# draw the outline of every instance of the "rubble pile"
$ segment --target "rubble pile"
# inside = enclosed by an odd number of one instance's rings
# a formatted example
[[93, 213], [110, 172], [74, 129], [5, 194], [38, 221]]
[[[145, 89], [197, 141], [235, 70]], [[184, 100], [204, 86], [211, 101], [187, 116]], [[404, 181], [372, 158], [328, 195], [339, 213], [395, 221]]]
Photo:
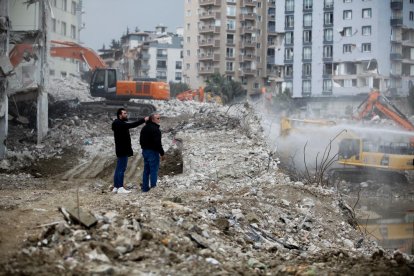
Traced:
[[[150, 273], [158, 275], [259, 274], [309, 275], [346, 273], [353, 275], [376, 273], [376, 275], [409, 274], [413, 258], [395, 251], [383, 251], [368, 234], [363, 235], [354, 228], [353, 209], [335, 190], [305, 185], [301, 182], [294, 182], [278, 168], [278, 160], [269, 149], [264, 138], [260, 118], [255, 115], [252, 106], [247, 102], [230, 110], [218, 108], [208, 109], [202, 104], [193, 103], [182, 106], [173, 102], [171, 106], [177, 104], [177, 110], [195, 110], [187, 119], [170, 128], [163, 130], [163, 139], [168, 140], [170, 150], [178, 149], [182, 152], [183, 174], [175, 175], [165, 175], [159, 180], [157, 188], [144, 195], [138, 188], [128, 195], [120, 195], [109, 193], [97, 193], [92, 184], [85, 184], [79, 195], [82, 206], [78, 206], [70, 190], [64, 204], [58, 205], [65, 221], [45, 221], [46, 225], [28, 239], [25, 247], [3, 265], [1, 272], [8, 275], [29, 274], [53, 274], [146, 275]], [[93, 141], [92, 145], [96, 147], [108, 147]], [[84, 221], [88, 213], [94, 216]], [[83, 214], [78, 219], [77, 210]]]
[[72, 76], [67, 76], [63, 78], [51, 78], [49, 84], [49, 94], [53, 96], [54, 99], [58, 101], [65, 100], [73, 100], [77, 99], [79, 101], [94, 101], [101, 100], [101, 98], [95, 98], [91, 97], [89, 89], [89, 84], [82, 81]]

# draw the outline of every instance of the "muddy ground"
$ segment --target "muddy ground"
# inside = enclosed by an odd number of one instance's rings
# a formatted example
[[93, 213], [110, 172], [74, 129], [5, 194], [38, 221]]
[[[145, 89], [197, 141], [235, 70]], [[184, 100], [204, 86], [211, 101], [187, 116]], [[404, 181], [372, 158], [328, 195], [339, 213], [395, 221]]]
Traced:
[[[212, 136], [208, 133], [212, 125], [217, 125], [220, 119], [207, 114], [192, 115], [187, 114], [176, 117], [162, 117], [163, 136], [167, 144], [166, 161], [161, 164], [159, 174], [162, 181], [156, 191], [144, 196], [140, 190], [142, 166], [138, 145], [134, 144], [135, 155], [129, 161], [124, 184], [135, 185], [130, 195], [112, 195], [110, 188], [116, 164], [110, 128], [111, 117], [107, 115], [98, 116], [92, 121], [85, 112], [73, 111], [62, 114], [62, 120], [74, 120], [74, 129], [77, 124], [75, 117], [90, 121], [89, 129], [96, 127], [92, 134], [67, 147], [51, 158], [38, 159], [29, 166], [9, 171], [3, 170], [0, 176], [0, 275], [132, 275], [282, 275], [414, 275], [414, 263], [397, 252], [383, 251], [368, 237], [361, 235], [349, 225], [348, 218], [338, 207], [340, 196], [330, 190], [324, 191], [316, 187], [305, 187], [301, 184], [291, 182], [278, 169], [271, 175], [265, 172], [267, 161], [260, 165], [255, 161], [264, 145], [259, 138], [250, 139], [251, 133], [241, 127], [242, 122], [227, 119]], [[100, 216], [111, 217], [112, 224], [98, 220], [98, 224], [90, 228], [64, 223], [64, 218], [58, 208], [71, 201], [79, 202], [80, 207]], [[197, 158], [210, 155], [216, 143], [241, 145], [238, 149], [221, 151], [210, 164], [222, 163], [216, 179], [206, 180], [209, 163], [198, 163]], [[29, 147], [33, 144], [28, 137], [32, 126], [10, 125], [10, 134], [20, 143], [11, 144], [12, 148]], [[133, 247], [121, 254], [105, 248], [119, 246], [117, 238], [123, 235], [131, 238]], [[250, 225], [254, 225], [266, 232], [268, 236], [295, 247], [289, 249], [277, 243], [264, 243]], [[246, 166], [246, 173], [229, 173], [232, 166], [236, 168]], [[98, 256], [107, 255], [109, 260], [91, 257], [91, 249], [97, 249]], [[302, 205], [314, 206], [311, 212], [300, 214]], [[162, 204], [167, 201], [175, 201], [179, 206], [167, 208]], [[343, 188], [352, 194], [358, 189], [344, 183]], [[130, 132], [134, 141], [138, 138], [139, 130]], [[55, 226], [40, 227], [53, 222], [62, 222]], [[241, 185], [254, 179], [259, 184]], [[249, 238], [242, 234], [253, 232], [256, 236]], [[192, 172], [183, 172], [185, 162]], [[345, 246], [345, 239], [352, 241], [353, 246]], [[230, 222], [240, 215], [234, 225], [226, 226]], [[138, 227], [139, 237], [131, 234]], [[247, 216], [252, 210], [257, 217]], [[187, 153], [190, 143], [193, 153]], [[96, 246], [95, 241], [107, 245]], [[187, 180], [192, 187], [185, 188]], [[199, 165], [207, 169], [200, 172]], [[224, 226], [218, 222], [225, 218]], [[234, 162], [228, 158], [234, 154]]]

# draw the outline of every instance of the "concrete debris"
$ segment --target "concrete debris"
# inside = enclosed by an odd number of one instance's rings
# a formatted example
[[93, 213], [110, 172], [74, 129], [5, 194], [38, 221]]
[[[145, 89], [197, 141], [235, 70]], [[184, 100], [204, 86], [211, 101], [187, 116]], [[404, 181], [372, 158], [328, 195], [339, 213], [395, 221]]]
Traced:
[[90, 214], [84, 211], [82, 208], [78, 207], [76, 203], [72, 201], [69, 201], [65, 206], [65, 210], [69, 213], [71, 220], [72, 220], [83, 225], [87, 227], [89, 227], [93, 225], [97, 222], [96, 218]]

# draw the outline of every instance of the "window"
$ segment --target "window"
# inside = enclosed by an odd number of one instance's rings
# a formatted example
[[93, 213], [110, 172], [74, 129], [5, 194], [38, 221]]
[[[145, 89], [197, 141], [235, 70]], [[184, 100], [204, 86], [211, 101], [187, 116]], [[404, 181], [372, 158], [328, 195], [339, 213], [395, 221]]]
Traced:
[[242, 85], [247, 85], [247, 79], [244, 75], [242, 78]]
[[323, 58], [331, 58], [333, 57], [332, 52], [332, 48], [333, 50], [332, 46], [324, 46], [323, 51]]
[[310, 47], [304, 47], [303, 50], [303, 59], [312, 59], [312, 48]]
[[353, 80], [351, 79], [345, 79], [343, 82], [343, 87], [353, 87]]
[[189, 57], [190, 55], [190, 50], [186, 50], [186, 56]]
[[343, 2], [347, 3], [351, 3], [353, 1], [351, 0], [344, 0]]
[[261, 49], [261, 43], [257, 43], [257, 44], [256, 48], [259, 49]]
[[196, 76], [196, 82], [199, 83], [200, 81], [200, 76]]
[[200, 62], [196, 63], [196, 69], [200, 69], [200, 63], [198, 63]]
[[76, 39], [76, 27], [73, 25], [71, 25], [71, 38]]
[[187, 17], [191, 16], [191, 10], [187, 10], [186, 13]]
[[164, 49], [157, 49], [157, 57], [167, 57], [167, 51]]
[[324, 14], [324, 23], [325, 25], [329, 25], [333, 24], [333, 14], [332, 12], [328, 12]]
[[257, 29], [257, 35], [261, 35], [261, 29]]
[[362, 29], [362, 35], [371, 35], [371, 26], [363, 26]]
[[324, 32], [324, 41], [330, 42], [328, 41], [333, 41], [333, 30], [331, 29], [325, 29]]
[[294, 16], [292, 15], [288, 15], [290, 16], [286, 16], [285, 19], [285, 27], [294, 27]]
[[286, 48], [285, 51], [285, 60], [293, 60], [293, 48]]
[[62, 21], [61, 24], [61, 35], [67, 36], [66, 35], [66, 23]]
[[226, 62], [226, 71], [234, 71], [234, 63], [232, 62]]
[[258, 22], [262, 22], [262, 16], [258, 15], [260, 16], [257, 16], [257, 20]]
[[364, 43], [366, 44], [362, 44], [362, 51], [365, 52], [371, 52], [371, 43]]
[[176, 72], [175, 75], [175, 80], [180, 81], [181, 81], [182, 75], [182, 73], [180, 72]]
[[62, 10], [67, 11], [67, 0], [62, 0]]
[[285, 11], [294, 11], [294, 0], [286, 0], [285, 3]]
[[351, 10], [347, 10], [343, 12], [343, 19], [348, 20], [352, 19], [352, 12]]
[[52, 77], [53, 76], [55, 75], [55, 70], [51, 69], [50, 68], [49, 73]]
[[236, 16], [236, 11], [234, 6], [227, 6], [227, 16]]
[[235, 20], [229, 20], [228, 18], [227, 23], [227, 30], [235, 30]]
[[54, 32], [56, 32], [56, 19], [52, 18], [51, 21], [51, 30]]
[[352, 45], [348, 44], [344, 45], [343, 46], [343, 53], [351, 53], [352, 51]]
[[197, 9], [196, 11], [196, 15], [200, 15], [202, 13], [201, 10], [202, 9]]
[[285, 35], [285, 44], [293, 44], [293, 33], [291, 32], [286, 32]]
[[184, 56], [183, 51], [180, 51], [180, 58], [183, 58]]
[[332, 80], [323, 80], [323, 92], [332, 92]]
[[259, 89], [260, 88], [260, 84], [258, 83], [253, 83], [253, 88], [255, 89]]
[[343, 30], [343, 36], [352, 36], [352, 28], [350, 27], [345, 27]]
[[302, 71], [303, 76], [311, 76], [311, 64], [303, 64], [303, 73]]
[[164, 71], [157, 71], [157, 75], [156, 76], [158, 79], [165, 80], [167, 79], [166, 74], [166, 72]]
[[306, 30], [308, 31], [304, 31], [303, 34], [303, 41], [304, 43], [308, 43], [312, 42], [312, 31], [310, 30]]
[[362, 17], [365, 18], [371, 18], [372, 16], [372, 11], [369, 7], [369, 9], [363, 9], [362, 12]]
[[324, 8], [332, 8], [333, 6], [333, 0], [325, 0], [324, 4]]
[[176, 64], [175, 69], [182, 69], [182, 61], [176, 61]]
[[305, 93], [311, 93], [311, 81], [309, 80], [304, 80], [302, 83], [302, 92]]
[[234, 76], [228, 75], [226, 77], [228, 82], [230, 82], [230, 81], [234, 80]]
[[165, 69], [167, 68], [167, 62], [164, 60], [157, 60], [157, 64], [156, 66], [158, 70], [158, 68]]
[[226, 56], [230, 58], [234, 58], [234, 48], [226, 48]]
[[413, 21], [414, 15], [412, 11], [410, 11], [409, 16], [409, 20], [412, 21]]
[[312, 9], [313, 4], [313, 0], [304, 0], [304, 10], [307, 10]]
[[290, 82], [284, 82], [285, 85], [284, 89], [284, 93], [285, 91], [290, 93], [291, 95], [293, 92], [293, 82], [289, 81]]
[[190, 37], [186, 37], [186, 42], [189, 43], [190, 43]]
[[262, 57], [258, 56], [257, 55], [256, 60], [258, 63], [261, 63], [261, 58]]
[[73, 1], [71, 3], [71, 12], [72, 14], [76, 14], [76, 3], [77, 2]]
[[189, 70], [190, 68], [190, 63], [186, 63], [186, 70]]
[[323, 67], [323, 75], [332, 75], [333, 69], [332, 71], [333, 65], [332, 63], [328, 64], [324, 64]]
[[187, 30], [190, 30], [190, 23], [187, 23]]
[[303, 26], [306, 27], [311, 27], [312, 25], [312, 14], [305, 14], [303, 18]]
[[200, 56], [200, 49], [196, 49], [196, 56]]

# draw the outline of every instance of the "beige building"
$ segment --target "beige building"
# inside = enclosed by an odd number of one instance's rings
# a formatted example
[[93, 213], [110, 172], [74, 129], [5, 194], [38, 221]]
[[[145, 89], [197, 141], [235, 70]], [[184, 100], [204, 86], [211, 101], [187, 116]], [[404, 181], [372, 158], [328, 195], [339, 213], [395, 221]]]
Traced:
[[204, 85], [210, 74], [215, 73], [225, 74], [229, 80], [233, 79], [242, 83], [248, 95], [253, 96], [261, 93], [263, 86], [270, 92], [276, 90], [275, 74], [271, 71], [273, 67], [278, 36], [275, 30], [275, 0], [184, 0], [184, 40], [183, 79], [193, 88]]
[[[49, 0], [52, 7], [52, 16], [50, 24], [50, 31], [51, 39], [72, 42], [80, 44], [80, 32], [84, 27], [81, 18], [83, 12], [82, 7], [82, 0]], [[10, 17], [12, 21], [13, 30], [18, 31], [39, 30], [39, 3], [34, 3], [29, 6], [23, 3], [28, 2], [25, 0], [17, 0], [10, 4]], [[59, 77], [69, 75], [80, 77], [79, 68], [79, 63], [77, 60], [68, 58], [51, 58], [50, 63], [50, 75]], [[24, 82], [25, 71], [30, 71], [31, 63], [23, 62], [17, 69], [18, 78], [20, 78], [19, 83]], [[52, 42], [51, 47], [61, 45], [54, 45]]]

